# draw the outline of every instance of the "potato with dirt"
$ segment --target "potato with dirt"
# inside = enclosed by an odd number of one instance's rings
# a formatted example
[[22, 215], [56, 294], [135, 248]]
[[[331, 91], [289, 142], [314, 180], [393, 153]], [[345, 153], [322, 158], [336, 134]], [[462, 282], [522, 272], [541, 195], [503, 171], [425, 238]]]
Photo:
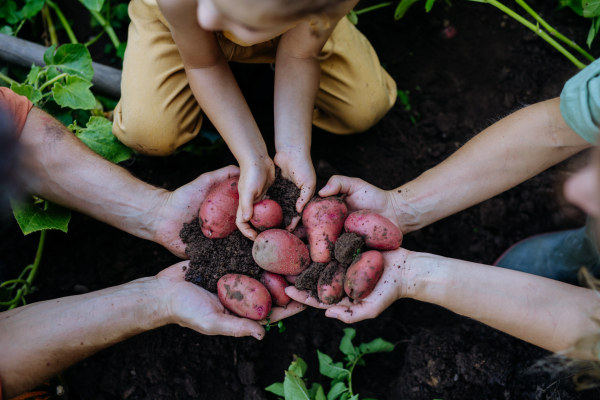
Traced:
[[281, 206], [276, 202], [270, 199], [266, 199], [254, 204], [253, 211], [253, 215], [250, 222], [256, 228], [260, 231], [280, 227], [283, 221], [283, 214]]
[[239, 177], [235, 177], [227, 180], [212, 189], [202, 204], [199, 213], [199, 217], [201, 224], [203, 234], [208, 238], [216, 239], [225, 237], [231, 234], [237, 229], [236, 220], [236, 215], [239, 203], [239, 198], [238, 187]]
[[360, 210], [349, 215], [344, 224], [346, 232], [356, 234], [363, 238], [367, 247], [379, 250], [394, 250], [400, 247], [402, 242], [403, 236], [399, 228], [388, 219], [376, 213], [365, 210]]
[[252, 254], [255, 261], [259, 266], [267, 271], [282, 275], [299, 275], [310, 263], [310, 257], [308, 248], [300, 239], [288, 231], [280, 229], [271, 229], [262, 232], [256, 238], [253, 245]]
[[267, 318], [272, 307], [271, 295], [264, 285], [252, 278], [241, 274], [227, 274], [220, 278], [217, 284], [218, 297], [224, 307], [236, 315], [258, 321]]
[[281, 275], [273, 273], [266, 271], [264, 271], [261, 277], [260, 281], [267, 289], [271, 295], [272, 301], [278, 306], [282, 306], [284, 307], [291, 302], [291, 298], [285, 293], [285, 288], [289, 286], [289, 284], [285, 278]]
[[330, 305], [339, 302], [344, 292], [344, 278], [345, 280], [346, 269], [337, 262], [333, 261], [324, 269], [319, 278], [317, 290], [319, 299], [322, 303]]
[[382, 275], [384, 268], [384, 262], [383, 257], [379, 251], [371, 250], [360, 254], [356, 257], [346, 272], [346, 277], [344, 285], [344, 289], [349, 298], [356, 300], [360, 300], [365, 298], [372, 292]]
[[345, 221], [348, 215], [347, 207], [340, 197], [331, 196], [326, 198], [316, 197], [311, 200], [305, 208], [302, 217], [302, 222], [307, 234], [310, 247], [310, 254], [313, 262], [326, 263], [332, 261], [332, 254], [334, 246], [343, 229]]

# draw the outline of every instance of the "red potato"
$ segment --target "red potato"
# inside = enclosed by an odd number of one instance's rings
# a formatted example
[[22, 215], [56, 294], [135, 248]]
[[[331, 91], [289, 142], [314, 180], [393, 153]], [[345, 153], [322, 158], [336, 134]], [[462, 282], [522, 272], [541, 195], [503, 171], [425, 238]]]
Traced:
[[234, 232], [237, 228], [236, 223], [236, 215], [239, 203], [238, 182], [240, 177], [234, 177], [223, 182], [213, 189], [202, 204], [199, 213], [203, 234], [208, 238], [214, 239], [223, 238]]
[[224, 306], [230, 311], [236, 315], [254, 320], [262, 320], [266, 318], [271, 310], [272, 306], [271, 296], [268, 290], [258, 281], [248, 276], [237, 274], [227, 274], [220, 278], [217, 284], [217, 290], [219, 299]]
[[307, 233], [310, 246], [310, 254], [313, 262], [326, 263], [331, 262], [333, 247], [341, 233], [348, 214], [347, 208], [341, 197], [331, 197], [325, 198], [315, 197], [305, 207], [302, 218], [303, 225]]
[[274, 303], [278, 306], [285, 306], [291, 302], [291, 298], [285, 293], [285, 288], [289, 286], [288, 282], [286, 280], [282, 275], [276, 274], [270, 272], [264, 271], [261, 277], [260, 282], [266, 287], [269, 292]]
[[393, 250], [399, 248], [402, 242], [403, 236], [399, 228], [386, 218], [373, 212], [365, 210], [360, 210], [349, 215], [345, 222], [345, 230], [349, 233], [354, 233], [362, 237], [368, 247], [380, 250]]
[[307, 235], [306, 230], [303, 225], [298, 225], [292, 232], [294, 235], [301, 239], [303, 239], [307, 238]]
[[322, 303], [330, 305], [339, 302], [344, 292], [344, 281], [346, 270], [338, 262], [332, 262], [324, 269], [319, 278], [317, 290], [319, 299]]
[[355, 259], [346, 272], [346, 279], [344, 285], [344, 290], [349, 297], [356, 300], [362, 300], [371, 293], [381, 277], [384, 269], [384, 262], [382, 254], [374, 249], [366, 252], [359, 254]]
[[253, 211], [253, 216], [250, 222], [255, 227], [261, 231], [279, 227], [283, 221], [283, 214], [281, 206], [276, 202], [270, 199], [266, 199], [254, 204]]
[[252, 252], [255, 262], [262, 268], [268, 271], [282, 275], [297, 275], [305, 269], [310, 263], [310, 257], [308, 249], [304, 243], [298, 238], [292, 234], [282, 229], [272, 229], [261, 232], [255, 239]]

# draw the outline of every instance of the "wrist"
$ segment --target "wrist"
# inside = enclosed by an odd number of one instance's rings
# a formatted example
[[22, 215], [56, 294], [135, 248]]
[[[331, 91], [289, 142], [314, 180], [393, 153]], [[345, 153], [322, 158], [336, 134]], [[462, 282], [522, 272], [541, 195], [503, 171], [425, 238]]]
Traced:
[[149, 240], [161, 244], [159, 235], [158, 234], [158, 227], [163, 220], [168, 220], [169, 216], [167, 214], [169, 209], [168, 205], [171, 199], [173, 192], [160, 188], [153, 188], [151, 191], [145, 194], [146, 198], [149, 199], [149, 203], [143, 213], [141, 214], [137, 224], [127, 231], [133, 235], [142, 239]]
[[402, 298], [409, 298], [425, 302], [436, 304], [443, 304], [444, 293], [451, 279], [446, 268], [445, 258], [427, 253], [410, 252], [402, 269], [403, 294]]
[[417, 193], [411, 186], [410, 182], [398, 188], [387, 191], [390, 197], [394, 215], [397, 223], [404, 235], [422, 228], [428, 225], [426, 221], [428, 216], [427, 207], [424, 207], [424, 198]]

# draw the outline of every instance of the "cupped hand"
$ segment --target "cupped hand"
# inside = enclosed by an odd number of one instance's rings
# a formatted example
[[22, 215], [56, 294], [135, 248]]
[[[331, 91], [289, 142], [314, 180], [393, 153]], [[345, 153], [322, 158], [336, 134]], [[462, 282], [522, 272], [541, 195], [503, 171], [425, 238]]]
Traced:
[[232, 177], [239, 175], [239, 168], [234, 166], [230, 166], [211, 172], [203, 174], [192, 182], [172, 192], [162, 192], [162, 197], [157, 197], [158, 204], [154, 218], [154, 241], [162, 245], [180, 258], [189, 258], [185, 253], [185, 245], [179, 236], [179, 233], [183, 226], [183, 222], [188, 223], [198, 217], [198, 213], [201, 205], [210, 191], [216, 186], [222, 182]]
[[325, 316], [335, 318], [349, 324], [376, 317], [397, 300], [407, 295], [409, 282], [407, 263], [410, 254], [408, 250], [400, 248], [392, 251], [382, 252], [384, 259], [384, 272], [371, 294], [362, 300], [351, 301], [347, 296], [335, 305], [326, 305], [310, 295], [308, 291], [301, 291], [292, 286], [286, 288], [286, 294], [295, 300], [306, 305], [327, 310]]
[[200, 287], [185, 280], [185, 272], [183, 268], [189, 266], [189, 260], [174, 265], [160, 272], [157, 277], [162, 288], [165, 309], [165, 313], [169, 322], [178, 324], [184, 327], [190, 328], [204, 335], [221, 335], [239, 337], [252, 336], [259, 340], [264, 337], [265, 331], [259, 322], [233, 315], [221, 304], [217, 296]]
[[399, 223], [394, 202], [395, 198], [390, 192], [378, 188], [358, 178], [353, 178], [337, 175], [331, 177], [326, 185], [319, 192], [319, 196], [324, 197], [338, 195], [345, 195], [344, 200], [350, 212], [361, 210], [370, 210], [385, 217], [391, 221], [402, 230], [402, 228]]
[[[282, 177], [291, 181], [301, 190], [300, 196], [297, 201], [296, 206], [297, 211], [301, 214], [304, 207], [313, 196], [316, 188], [316, 175], [312, 161], [309, 153], [303, 152], [297, 152], [292, 150], [288, 151], [278, 151], [274, 159], [275, 164], [282, 169]], [[297, 215], [286, 229], [291, 232], [300, 221], [301, 217]]]
[[252, 240], [256, 238], [257, 234], [249, 222], [253, 215], [253, 207], [255, 203], [263, 199], [268, 189], [273, 183], [275, 179], [275, 168], [273, 162], [267, 155], [247, 164], [241, 164], [240, 168], [239, 195], [239, 206], [236, 219], [236, 225], [243, 235]]

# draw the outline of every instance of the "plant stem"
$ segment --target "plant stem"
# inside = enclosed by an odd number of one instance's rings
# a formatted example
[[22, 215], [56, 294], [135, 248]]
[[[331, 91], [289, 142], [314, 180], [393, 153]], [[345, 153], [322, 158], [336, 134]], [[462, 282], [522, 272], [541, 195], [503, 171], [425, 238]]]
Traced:
[[12, 79], [0, 72], [0, 79], [8, 83], [13, 84], [18, 84], [18, 82]]
[[93, 17], [95, 18], [104, 29], [109, 36], [113, 45], [117, 50], [121, 43], [113, 29], [107, 21], [100, 13], [93, 10], [88, 9]]
[[514, 0], [524, 9], [537, 21], [553, 36], [554, 36], [576, 50], [586, 58], [591, 61], [595, 61], [595, 58], [588, 53], [575, 43], [557, 31], [551, 26], [543, 19], [523, 0]]
[[583, 69], [587, 66], [581, 62], [562, 46], [558, 43], [544, 31], [501, 3], [496, 0], [470, 0], [473, 1], [483, 3], [487, 3], [501, 10], [533, 31], [560, 52], [578, 67], [578, 68]]
[[55, 3], [51, 0], [46, 0], [46, 4], [52, 8], [55, 12], [56, 13], [68, 36], [71, 42], [71, 43], [76, 44], [78, 43], [77, 39], [74, 34], [69, 24], [64, 15], [56, 3]]
[[53, 22], [51, 16], [49, 9], [47, 5], [46, 4], [42, 10], [43, 16], [46, 20], [48, 26], [48, 30], [52, 46], [53, 45], [59, 46], [58, 45], [58, 40], [55, 27]]
[[69, 73], [63, 73], [48, 81], [42, 85], [39, 89], [41, 91], [48, 86], [57, 81], [69, 75], [67, 74]]
[[19, 32], [23, 26], [24, 24], [27, 20], [25, 19], [23, 19], [20, 23], [19, 25], [13, 33], [14, 36], [16, 37]]
[[85, 47], [88, 47], [95, 43], [104, 33], [106, 33], [103, 29], [101, 32], [92, 39], [84, 44]]
[[388, 6], [392, 4], [391, 2], [385, 2], [387, 3], [383, 3], [368, 7], [362, 9], [354, 12], [356, 13], [354, 14], [358, 15], [381, 8]]

